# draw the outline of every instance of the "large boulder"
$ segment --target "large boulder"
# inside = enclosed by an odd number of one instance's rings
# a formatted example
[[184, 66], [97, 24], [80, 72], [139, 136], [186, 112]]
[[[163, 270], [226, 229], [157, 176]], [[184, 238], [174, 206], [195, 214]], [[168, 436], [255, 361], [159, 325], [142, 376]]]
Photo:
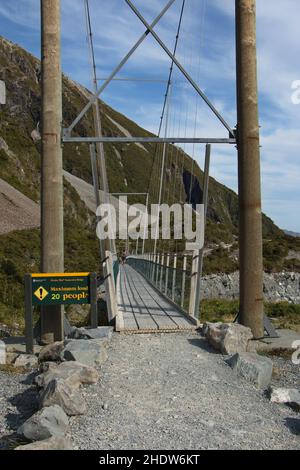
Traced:
[[282, 403], [289, 404], [295, 407], [300, 409], [300, 392], [296, 389], [291, 389], [280, 388], [276, 389], [272, 389], [271, 392], [271, 402], [278, 403]]
[[31, 417], [18, 429], [17, 433], [32, 441], [38, 441], [50, 438], [51, 437], [63, 437], [68, 429], [68, 417], [60, 406], [56, 405], [53, 405], [48, 407], [44, 408], [36, 413]]
[[40, 399], [40, 408], [55, 405], [59, 405], [65, 412], [69, 416], [83, 415], [86, 411], [86, 407], [85, 404], [77, 390], [72, 389], [64, 380], [60, 379], [55, 379], [48, 383], [47, 387], [41, 392]]
[[0, 341], [0, 364], [2, 365], [6, 364], [6, 346], [4, 342], [2, 341]]
[[18, 446], [15, 450], [21, 451], [24, 450], [72, 450], [72, 444], [70, 440], [68, 438], [64, 437], [51, 437], [51, 438], [44, 440], [21, 446]]
[[93, 367], [94, 366], [103, 364], [107, 359], [107, 352], [105, 346], [102, 341], [102, 339], [96, 339], [92, 340], [70, 340], [66, 345], [62, 352], [62, 356], [65, 361], [76, 361], [83, 364]]
[[243, 352], [244, 353], [239, 353], [226, 360], [227, 364], [238, 374], [259, 388], [264, 390], [268, 388], [270, 384], [272, 377], [273, 368], [273, 364], [272, 360], [266, 357], [259, 355], [255, 353]]
[[14, 367], [22, 367], [28, 369], [33, 369], [38, 367], [38, 360], [37, 356], [33, 355], [24, 354], [20, 354], [16, 359], [14, 362]]
[[83, 383], [88, 385], [97, 383], [99, 379], [99, 375], [98, 371], [94, 368], [74, 361], [65, 362], [54, 368], [50, 368], [43, 373], [39, 375], [35, 378], [35, 382], [39, 387], [43, 388], [47, 387], [50, 382], [55, 379], [61, 379], [65, 381], [72, 389], [78, 389]]
[[226, 355], [230, 355], [247, 351], [248, 343], [253, 337], [252, 333], [250, 328], [244, 326], [237, 323], [206, 323], [203, 327], [203, 333], [206, 338], [211, 345], [217, 350]]
[[39, 362], [43, 362], [52, 361], [56, 362], [57, 361], [61, 361], [61, 353], [64, 348], [64, 343], [62, 342], [54, 342], [42, 348], [39, 354]]

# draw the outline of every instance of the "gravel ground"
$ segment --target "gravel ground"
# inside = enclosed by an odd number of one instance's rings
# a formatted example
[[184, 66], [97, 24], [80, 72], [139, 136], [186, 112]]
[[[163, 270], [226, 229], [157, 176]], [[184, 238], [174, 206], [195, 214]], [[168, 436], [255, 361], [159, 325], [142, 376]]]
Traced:
[[102, 367], [100, 383], [84, 390], [89, 410], [87, 416], [71, 418], [72, 438], [77, 449], [180, 449], [300, 449], [299, 415], [285, 405], [272, 405], [263, 394], [245, 381], [236, 377], [230, 368], [225, 364], [222, 356], [209, 351], [203, 339], [195, 334], [167, 334], [165, 335], [147, 335], [125, 336], [115, 335], [111, 343], [108, 362]]
[[300, 365], [293, 364], [291, 360], [287, 360], [281, 357], [269, 356], [273, 362], [274, 366], [273, 373], [272, 385], [275, 387], [293, 388], [300, 389]]
[[[130, 449], [180, 450], [217, 449], [300, 449], [300, 416], [287, 406], [272, 404], [263, 394], [241, 378], [237, 378], [229, 367], [224, 363], [223, 357], [209, 349], [204, 340], [197, 334], [136, 335], [124, 336], [115, 334], [109, 346], [109, 359], [101, 369], [101, 378], [98, 384], [82, 389], [82, 393], [88, 405], [88, 413], [84, 416], [70, 418], [71, 434], [75, 449]], [[22, 374], [8, 374], [0, 372], [1, 393], [0, 400], [0, 449], [6, 446], [6, 436], [12, 435], [19, 425], [37, 409], [36, 390], [31, 386], [32, 378]], [[299, 386], [299, 367], [279, 358], [273, 358], [277, 372], [274, 378], [274, 386]]]
[[14, 434], [18, 427], [36, 411], [38, 407], [36, 387], [32, 386], [32, 374], [16, 374], [1, 372], [0, 370], [0, 388], [1, 392], [0, 397], [0, 450], [7, 447], [8, 439], [9, 436], [9, 441], [14, 441]]

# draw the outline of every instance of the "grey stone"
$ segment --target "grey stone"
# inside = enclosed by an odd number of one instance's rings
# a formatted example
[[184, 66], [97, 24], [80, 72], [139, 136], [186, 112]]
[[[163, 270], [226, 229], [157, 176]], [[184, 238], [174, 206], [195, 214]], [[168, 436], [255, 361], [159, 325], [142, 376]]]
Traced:
[[22, 446], [17, 447], [15, 450], [21, 451], [30, 450], [73, 450], [72, 444], [70, 440], [68, 438], [64, 437], [52, 437], [50, 438], [45, 440], [39, 441], [29, 444]]
[[53, 379], [42, 392], [40, 396], [40, 408], [50, 406], [55, 404], [60, 406], [65, 412], [69, 416], [81, 415], [85, 413], [86, 407], [80, 395], [77, 391], [72, 389], [66, 382], [61, 379]]
[[294, 405], [296, 405], [300, 408], [300, 392], [296, 389], [291, 389], [280, 388], [276, 389], [272, 389], [271, 392], [271, 402], [278, 403], [286, 403]]
[[105, 338], [108, 340], [110, 340], [112, 336], [113, 332], [113, 327], [105, 326], [101, 327], [95, 328], [94, 329], [90, 328], [73, 328], [70, 337], [76, 339], [98, 339]]
[[69, 341], [65, 348], [62, 352], [62, 357], [67, 361], [75, 361], [92, 367], [96, 365], [100, 365], [104, 363], [107, 359], [107, 352], [102, 341], [97, 339], [95, 340], [77, 340]]
[[93, 384], [97, 383], [99, 379], [99, 373], [95, 368], [73, 361], [61, 363], [58, 367], [48, 369], [44, 373], [39, 375], [35, 378], [35, 382], [39, 387], [44, 388], [54, 379], [62, 379], [72, 388], [78, 389], [82, 384]]
[[35, 355], [21, 354], [16, 358], [16, 359], [14, 363], [14, 367], [23, 367], [27, 369], [31, 369], [39, 367], [38, 366], [38, 359]]
[[58, 366], [58, 364], [54, 362], [42, 362], [39, 367], [39, 371], [41, 374], [50, 371], [48, 370], [53, 370], [57, 368]]
[[63, 437], [68, 428], [68, 418], [67, 416], [61, 407], [57, 405], [53, 405], [42, 409], [35, 414], [31, 417], [18, 429], [17, 433], [32, 441], [38, 441], [50, 438], [51, 437]]
[[252, 334], [251, 329], [239, 324], [235, 323], [206, 323], [203, 327], [203, 333], [206, 337], [208, 341], [215, 349], [219, 351], [223, 354], [230, 355], [242, 352], [246, 352], [247, 350], [249, 340], [253, 338]]
[[2, 341], [0, 341], [0, 364], [6, 364], [6, 346], [4, 342]]
[[106, 338], [110, 340], [112, 336], [114, 330], [112, 326], [100, 326], [97, 328], [80, 328], [82, 335], [88, 339], [95, 339]]
[[64, 347], [64, 343], [62, 342], [54, 342], [54, 343], [47, 345], [43, 347], [39, 354], [39, 362], [54, 361], [54, 362], [59, 361], [61, 361], [61, 353]]
[[19, 355], [18, 353], [6, 352], [6, 364], [10, 364], [10, 365], [14, 364], [15, 361]]
[[272, 360], [266, 357], [257, 354], [252, 352], [245, 353], [239, 353], [226, 360], [227, 364], [241, 376], [261, 389], [267, 389], [270, 384], [272, 377], [273, 368], [273, 364]]

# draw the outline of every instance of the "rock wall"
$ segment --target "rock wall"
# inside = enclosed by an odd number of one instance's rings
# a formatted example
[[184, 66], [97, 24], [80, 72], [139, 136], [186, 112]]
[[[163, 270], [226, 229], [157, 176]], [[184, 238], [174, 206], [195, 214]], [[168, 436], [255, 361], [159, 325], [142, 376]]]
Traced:
[[[286, 272], [271, 274], [264, 273], [264, 293], [266, 301], [273, 302], [287, 301], [296, 304], [300, 303], [300, 273]], [[207, 299], [238, 299], [239, 295], [239, 272], [230, 274], [212, 275], [203, 277], [202, 284], [202, 298]]]

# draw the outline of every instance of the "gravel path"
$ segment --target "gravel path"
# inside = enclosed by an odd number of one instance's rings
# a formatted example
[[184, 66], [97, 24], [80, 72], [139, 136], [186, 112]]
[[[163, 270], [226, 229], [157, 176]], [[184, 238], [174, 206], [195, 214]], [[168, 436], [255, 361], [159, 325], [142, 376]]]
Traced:
[[[109, 347], [109, 359], [101, 369], [101, 378], [98, 384], [81, 389], [82, 394], [87, 403], [88, 413], [84, 416], [70, 418], [71, 434], [75, 449], [114, 449], [121, 450], [132, 449], [169, 450], [228, 449], [300, 449], [300, 415], [285, 405], [273, 405], [263, 394], [241, 378], [237, 378], [229, 367], [225, 364], [222, 356], [213, 352], [199, 335], [192, 333], [180, 334], [138, 335], [114, 335]], [[32, 385], [32, 376], [0, 372], [0, 450], [7, 447], [7, 436], [13, 435], [19, 425], [37, 410], [37, 391]], [[280, 358], [274, 358], [276, 371], [273, 381], [274, 386], [290, 386], [299, 387], [299, 368]]]
[[83, 393], [88, 404], [88, 415], [71, 419], [72, 437], [75, 447], [79, 449], [179, 449], [300, 449], [299, 415], [285, 405], [272, 405], [264, 395], [242, 379], [236, 377], [232, 371], [224, 362], [222, 356], [209, 352], [203, 339], [195, 334], [164, 334], [159, 335], [132, 335], [128, 336], [114, 335], [109, 348], [109, 361], [102, 367], [100, 384], [84, 389]]

